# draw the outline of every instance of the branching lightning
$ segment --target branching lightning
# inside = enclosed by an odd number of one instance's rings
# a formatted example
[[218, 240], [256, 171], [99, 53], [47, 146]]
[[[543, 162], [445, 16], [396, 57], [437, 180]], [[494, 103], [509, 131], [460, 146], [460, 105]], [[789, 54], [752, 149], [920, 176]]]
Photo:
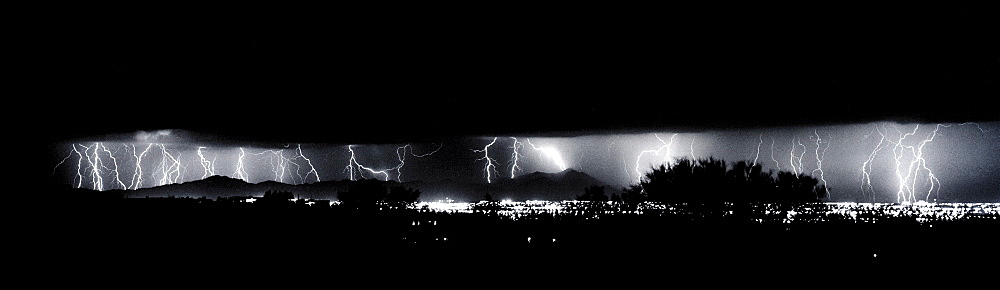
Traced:
[[[941, 183], [934, 172], [928, 165], [924, 155], [925, 146], [934, 141], [941, 128], [948, 128], [954, 126], [947, 124], [936, 124], [933, 129], [923, 139], [913, 142], [907, 140], [917, 135], [921, 126], [917, 123], [912, 130], [904, 133], [896, 126], [892, 126], [898, 138], [890, 138], [888, 129], [884, 126], [876, 126], [871, 133], [864, 135], [866, 139], [876, 132], [881, 138], [866, 160], [862, 164], [861, 189], [863, 194], [870, 193], [875, 201], [875, 191], [871, 183], [871, 176], [873, 169], [873, 163], [879, 151], [885, 148], [892, 147], [894, 166], [893, 172], [896, 177], [897, 184], [896, 203], [910, 203], [918, 201], [917, 196], [917, 180], [924, 180], [927, 185], [927, 191], [922, 200], [929, 200], [931, 195], [940, 192]], [[975, 125], [982, 134], [988, 132], [977, 124], [972, 122], [959, 124], [958, 126]], [[921, 171], [927, 172], [922, 176]]]
[[[138, 189], [142, 184], [142, 159], [148, 152], [152, 145], [151, 143], [142, 154], [136, 155], [135, 145], [132, 146], [133, 155], [136, 161], [134, 173], [129, 185], [125, 184], [121, 177], [121, 164], [116, 156], [123, 148], [119, 146], [116, 150], [112, 151], [103, 143], [97, 142], [92, 145], [88, 146], [81, 144], [71, 144], [71, 149], [68, 155], [59, 162], [53, 170], [53, 176], [57, 168], [64, 164], [67, 160], [75, 154], [77, 157], [77, 166], [73, 181], [78, 189], [83, 187], [84, 171], [91, 179], [91, 188], [95, 190], [105, 190], [104, 178], [103, 174], [107, 174], [113, 181], [112, 185], [117, 184], [120, 189]], [[102, 159], [101, 154], [102, 150], [108, 157], [108, 159]], [[105, 161], [110, 160], [111, 168]], [[128, 146], [124, 144], [126, 152], [128, 150]], [[84, 160], [88, 164], [84, 167]]]
[[[311, 173], [314, 177], [317, 183], [321, 181], [318, 173], [313, 165], [311, 160], [304, 155], [302, 151], [301, 144], [298, 144], [295, 155], [290, 159], [292, 160], [301, 159], [305, 160], [310, 169], [306, 174], [302, 181], [305, 182], [305, 180]], [[353, 151], [352, 156], [353, 158]]]
[[[90, 167], [90, 174], [92, 182], [94, 189], [100, 191], [104, 190], [103, 179], [101, 175], [100, 169], [105, 167], [98, 153], [100, 145], [98, 142], [93, 145], [85, 148], [84, 152], [88, 163]], [[91, 149], [89, 148], [93, 148], [93, 160], [88, 152]]]
[[896, 174], [899, 187], [897, 193], [897, 202], [910, 202], [909, 197], [913, 195], [913, 188], [908, 185], [909, 181], [913, 172], [912, 162], [910, 167], [907, 168], [905, 176], [902, 172], [901, 168], [902, 164], [901, 160], [904, 156], [905, 150], [910, 149], [914, 155], [913, 147], [904, 145], [903, 142], [907, 137], [915, 135], [919, 128], [919, 124], [914, 127], [912, 132], [904, 134], [896, 128], [895, 128], [900, 137], [896, 142], [889, 141], [894, 144], [893, 151], [893, 155], [895, 163], [895, 174]]
[[130, 188], [134, 190], [140, 188], [142, 185], [143, 180], [142, 177], [142, 158], [148, 153], [151, 148], [153, 144], [149, 143], [144, 151], [140, 154], [136, 155], [136, 149], [134, 143], [132, 146], [132, 152], [135, 159], [135, 165], [134, 172]]
[[[197, 154], [200, 159], [200, 165], [204, 168], [204, 173], [201, 178], [203, 179], [209, 176], [215, 175], [215, 159], [209, 161], [203, 156], [202, 149], [208, 148], [199, 146], [197, 149]], [[241, 150], [241, 155], [240, 164], [242, 169], [242, 147]]]
[[[395, 171], [396, 173], [397, 181], [402, 182], [401, 177], [401, 169], [404, 167], [407, 156], [411, 156], [421, 158], [433, 155], [443, 147], [443, 142], [439, 147], [431, 152], [423, 154], [418, 154], [414, 153], [412, 145], [408, 144], [396, 148], [397, 160], [400, 162], [395, 166], [390, 168], [379, 170], [367, 167], [359, 163], [352, 145], [347, 146], [351, 156], [347, 165], [344, 171], [348, 171], [350, 180], [355, 180], [354, 172], [357, 172], [359, 177], [364, 178], [364, 172], [366, 171], [374, 175], [379, 174], [383, 175], [385, 181], [389, 181], [390, 177], [389, 173]], [[407, 149], [409, 149], [409, 153], [407, 153]]]
[[[413, 146], [409, 144], [396, 148], [397, 157], [400, 163], [395, 167], [390, 170], [396, 170], [397, 176], [397, 181], [402, 182], [401, 175], [401, 171], [405, 163], [407, 155], [419, 158], [422, 158], [433, 155], [443, 148], [444, 143], [441, 143], [438, 148], [428, 153], [422, 154], [415, 154], [413, 150]], [[406, 153], [408, 147], [409, 151], [409, 154]]]
[[498, 162], [489, 156], [489, 147], [495, 144], [498, 138], [494, 137], [492, 141], [488, 144], [481, 150], [475, 149], [470, 149], [474, 152], [479, 153], [483, 153], [483, 157], [477, 159], [474, 161], [480, 161], [485, 160], [486, 164], [484, 168], [484, 174], [486, 178], [488, 183], [492, 183], [492, 176], [491, 172], [497, 172], [495, 163]]
[[244, 167], [244, 158], [246, 154], [244, 148], [240, 147], [242, 148], [239, 148], [240, 153], [238, 158], [237, 161], [237, 168], [234, 174], [235, 174], [238, 179], [245, 181], [249, 181], [248, 178], [248, 174]]
[[521, 169], [518, 164], [519, 158], [522, 155], [517, 151], [523, 148], [523, 143], [519, 142], [516, 137], [510, 137], [513, 141], [511, 159], [511, 173], [510, 178], [512, 179], [516, 177], [515, 173]]
[[[818, 171], [821, 182], [822, 181], [826, 195], [830, 195], [830, 191], [829, 187], [825, 178], [825, 173], [823, 169], [823, 161], [825, 158], [826, 153], [830, 146], [830, 140], [823, 140], [815, 129], [814, 131], [816, 148], [815, 153], [817, 168], [812, 171], [812, 174], [815, 175]], [[821, 153], [820, 149], [822, 143], [827, 145], [823, 148]]]
[[656, 134], [653, 136], [663, 145], [655, 150], [645, 150], [639, 153], [636, 159], [634, 170], [637, 176], [637, 178], [641, 180], [643, 174], [640, 169], [640, 162], [644, 154], [654, 154], [654, 156], [659, 156], [661, 151], [666, 150], [665, 159], [666, 159], [665, 163], [669, 164], [672, 160], [670, 150], [675, 137], [679, 134], [673, 133], [669, 139], [669, 142], [663, 140]]
[[[114, 173], [114, 178], [116, 182], [120, 185], [122, 189], [127, 189], [127, 186], [121, 181], [120, 177], [118, 164], [117, 159], [111, 151], [107, 149], [108, 148], [101, 143], [101, 149], [108, 154], [112, 161], [114, 168], [112, 169], [105, 167], [104, 168]], [[96, 151], [95, 154], [96, 156]]]
[[357, 160], [355, 152], [353, 149], [353, 145], [348, 145], [348, 150], [350, 153], [350, 157], [348, 161], [348, 165], [346, 166], [345, 171], [349, 172], [349, 177], [351, 181], [355, 180], [354, 172], [357, 171], [359, 176], [364, 179], [363, 170], [368, 171], [374, 174], [384, 174], [386, 182], [389, 176], [385, 170], [379, 171], [374, 170], [366, 167], [360, 164]]
[[181, 153], [178, 153], [177, 157], [174, 157], [166, 148], [163, 144], [159, 144], [161, 151], [161, 159], [160, 166], [162, 174], [159, 185], [164, 185], [178, 182], [181, 174], [181, 165], [179, 161]]
[[[806, 146], [802, 143], [800, 138], [796, 137], [791, 139], [792, 147], [790, 151], [790, 158], [789, 162], [793, 173], [797, 176], [803, 173], [803, 167], [802, 160], [807, 150]], [[802, 152], [796, 157], [795, 152], [796, 146], [800, 146], [802, 148]]]
[[299, 177], [299, 183], [304, 182], [303, 176], [299, 172], [300, 167], [297, 163], [293, 162], [288, 158], [284, 156], [283, 150], [266, 150], [256, 153], [248, 153], [251, 155], [256, 155], [258, 156], [270, 153], [269, 159], [269, 163], [274, 176], [273, 180], [284, 183], [285, 181], [285, 172], [290, 172], [289, 165], [294, 165], [296, 168], [296, 173]]
[[[104, 188], [103, 183], [103, 179], [100, 172], [100, 167], [103, 167], [101, 160], [97, 152], [98, 146], [99, 148], [99, 143], [95, 143], [94, 145], [90, 146], [85, 146], [81, 144], [78, 146], [83, 147], [83, 156], [87, 159], [88, 167], [88, 171], [91, 178], [91, 183], [94, 190], [102, 191]], [[94, 150], [93, 159], [89, 152], [92, 147]]]
[[[65, 163], [65, 161], [69, 159], [75, 152], [78, 156], [80, 153], [76, 149], [76, 144], [71, 144], [73, 148], [69, 152], [66, 157], [65, 157], [59, 162], [55, 166], [51, 175], [49, 176], [54, 176], [58, 168]], [[82, 175], [80, 175], [80, 170], [81, 165], [79, 160], [82, 159], [82, 156], [80, 156], [80, 159], [78, 159], [78, 168], [76, 172], [76, 176], [74, 177], [73, 181], [77, 181], [79, 178], [82, 182]], [[79, 188], [83, 184], [78, 184], [77, 187]]]
[[871, 194], [872, 202], [875, 202], [875, 192], [871, 182], [871, 174], [873, 169], [874, 161], [879, 151], [889, 146], [889, 143], [884, 146], [886, 139], [886, 134], [881, 131], [885, 129], [876, 125], [872, 132], [864, 136], [866, 140], [868, 138], [873, 134], [877, 132], [880, 136], [879, 142], [869, 155], [861, 167], [862, 176], [861, 177], [861, 191], [862, 195], [869, 193]]
[[[825, 138], [815, 130], [811, 133], [803, 132], [790, 140], [789, 163], [776, 159], [783, 154], [784, 147], [775, 141], [797, 135], [771, 135], [770, 163], [762, 160], [763, 136], [759, 135], [755, 152], [747, 137], [743, 136], [742, 148], [731, 148], [721, 154], [743, 156], [749, 164], [746, 174], [750, 176], [754, 167], [772, 163], [778, 171], [785, 169], [782, 164], [788, 164], [795, 175], [811, 174], [819, 180], [829, 196], [831, 192], [828, 181], [839, 185], [838, 173], [843, 172], [840, 160], [853, 160], [848, 167], [860, 170], [859, 188], [864, 200], [891, 199], [891, 192], [896, 192], [896, 202], [905, 203], [927, 200], [944, 188], [946, 195], [950, 187], [942, 187], [942, 180], [948, 184], [949, 179], [934, 162], [953, 161], [937, 154], [942, 150], [964, 149], [951, 142], [949, 134], [959, 126], [974, 127], [983, 134], [991, 131], [976, 123], [966, 123], [905, 125], [885, 123], [874, 125], [870, 132], [857, 132], [857, 136], [867, 133], [852, 159], [834, 158], [851, 149], [849, 141], [833, 140], [838, 131], [830, 131]], [[180, 182], [198, 178], [196, 172], [188, 172], [196, 161], [203, 170], [202, 179], [224, 172], [242, 180], [264, 177], [280, 182], [301, 183], [321, 180], [313, 161], [305, 156], [301, 145], [287, 150], [183, 145], [176, 147], [170, 143], [151, 143], [147, 140], [139, 144], [85, 141], [68, 143], [70, 150], [58, 152], [51, 177], [59, 173], [74, 187], [98, 190], [131, 190]], [[482, 148], [469, 149], [477, 154], [475, 162], [484, 161], [483, 173], [488, 184], [508, 173], [512, 179], [537, 164], [563, 170], [569, 168], [558, 151], [542, 139], [536, 138], [541, 146], [522, 136], [505, 141], [495, 137]], [[415, 166], [421, 166], [419, 159], [435, 154], [443, 148], [443, 144], [427, 154], [420, 145], [415, 146], [398, 144], [384, 149], [385, 162], [370, 163], [367, 147], [356, 145], [346, 146], [351, 158], [345, 168], [352, 181], [360, 177], [402, 181], [402, 170], [410, 160], [409, 180], [416, 177]], [[668, 165], [677, 157], [697, 158], [695, 150], [697, 135], [690, 139], [689, 152], [677, 152], [672, 146], [678, 134], [664, 138], [652, 134], [660, 144], [633, 150], [613, 151], [614, 141], [607, 149], [608, 156], [605, 160], [613, 167], [607, 169], [618, 181], [642, 177], [643, 165], [662, 160]], [[718, 154], [715, 150], [722, 146], [706, 147], [702, 144], [703, 155]], [[345, 160], [341, 147], [337, 147], [339, 160]], [[395, 148], [396, 160], [391, 160], [390, 148]], [[876, 187], [883, 187], [881, 196], [877, 198]], [[546, 161], [531, 160], [544, 154]], [[640, 149], [633, 164], [630, 156]], [[77, 165], [73, 173], [72, 160], [75, 156]], [[965, 151], [950, 151], [944, 153], [959, 154]], [[505, 173], [499, 174], [500, 166], [504, 166]], [[503, 165], [496, 161], [506, 158]], [[639, 135], [646, 141], [649, 136]], [[481, 163], [471, 163], [474, 168]], [[829, 152], [832, 159], [825, 159]]]

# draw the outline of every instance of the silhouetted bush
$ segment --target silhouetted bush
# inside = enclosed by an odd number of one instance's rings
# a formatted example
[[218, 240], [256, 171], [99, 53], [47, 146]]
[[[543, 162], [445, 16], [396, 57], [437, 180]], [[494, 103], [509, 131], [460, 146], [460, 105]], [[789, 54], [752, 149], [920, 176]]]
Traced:
[[338, 198], [344, 206], [356, 208], [369, 207], [375, 206], [380, 202], [385, 200], [388, 195], [388, 190], [383, 182], [377, 180], [361, 179], [350, 183], [347, 190], [338, 192]]
[[419, 190], [400, 186], [396, 186], [391, 188], [386, 198], [385, 197], [385, 202], [396, 206], [403, 206], [415, 203], [418, 199], [421, 193]]
[[347, 190], [338, 192], [338, 198], [346, 207], [361, 208], [368, 208], [386, 205], [393, 207], [404, 207], [414, 203], [419, 199], [421, 192], [417, 189], [399, 186], [388, 188], [385, 182], [372, 179], [362, 179], [360, 180], [351, 182]]
[[264, 200], [281, 200], [286, 201], [294, 199], [294, 193], [287, 191], [267, 190], [264, 194], [262, 198]]
[[608, 201], [608, 197], [605, 193], [605, 186], [590, 186], [584, 189], [585, 194], [581, 196], [577, 196], [576, 200], [581, 201]]
[[291, 199], [294, 199], [294, 194], [288, 191], [269, 190], [264, 193], [263, 197], [257, 200], [254, 204], [263, 205], [279, 205], [292, 204]]
[[636, 203], [646, 200], [664, 202], [693, 202], [697, 203], [714, 202], [754, 201], [769, 202], [815, 202], [825, 197], [826, 187], [818, 186], [819, 180], [810, 176], [781, 171], [775, 179], [770, 172], [762, 172], [761, 165], [751, 165], [744, 161], [737, 162], [732, 168], [728, 167], [725, 161], [713, 158], [695, 160], [681, 159], [670, 165], [661, 165], [648, 172], [638, 184], [623, 189], [622, 200], [627, 203]]
[[641, 186], [636, 184], [634, 184], [622, 189], [621, 200], [624, 203], [629, 206], [634, 206], [640, 203], [647, 201], [647, 198]]

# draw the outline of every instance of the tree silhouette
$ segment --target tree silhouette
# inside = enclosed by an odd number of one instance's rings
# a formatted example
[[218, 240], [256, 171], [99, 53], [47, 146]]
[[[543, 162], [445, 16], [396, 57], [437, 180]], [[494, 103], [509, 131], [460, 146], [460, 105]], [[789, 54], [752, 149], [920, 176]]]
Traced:
[[372, 179], [363, 179], [349, 183], [348, 190], [338, 192], [338, 198], [344, 206], [355, 208], [372, 208], [387, 205], [394, 207], [405, 207], [416, 202], [419, 198], [421, 192], [417, 189], [399, 186], [387, 187], [385, 182]]
[[265, 205], [279, 205], [292, 204], [292, 199], [294, 199], [294, 193], [287, 191], [269, 190], [264, 193], [262, 198], [258, 199], [255, 203]]
[[628, 206], [635, 206], [647, 200], [647, 196], [643, 191], [643, 189], [639, 184], [634, 184], [622, 189], [622, 193], [620, 197], [622, 202]]
[[287, 191], [269, 190], [264, 193], [262, 200], [281, 200], [286, 201], [294, 199], [294, 193]]
[[385, 199], [385, 202], [397, 206], [404, 206], [415, 203], [418, 199], [421, 193], [419, 190], [414, 189], [400, 186], [391, 187], [388, 194]]
[[605, 186], [590, 186], [586, 188], [585, 187], [584, 192], [585, 192], [583, 196], [577, 196], [576, 200], [581, 201], [608, 201], [608, 197], [605, 193]]
[[730, 168], [725, 161], [713, 158], [695, 160], [681, 159], [670, 165], [662, 165], [655, 167], [643, 177], [639, 184], [623, 189], [622, 200], [627, 203], [637, 203], [638, 200], [645, 199], [662, 202], [690, 202], [694, 203], [748, 201], [773, 202], [815, 202], [825, 197], [826, 187], [818, 186], [819, 182], [816, 178], [810, 176], [781, 171], [775, 179], [770, 172], [763, 172], [760, 165], [751, 165], [744, 161], [737, 162]]
[[347, 190], [338, 192], [338, 199], [342, 202], [344, 206], [355, 208], [365, 208], [374, 207], [380, 202], [385, 200], [388, 195], [388, 191], [383, 182], [372, 179], [362, 179], [351, 182]]

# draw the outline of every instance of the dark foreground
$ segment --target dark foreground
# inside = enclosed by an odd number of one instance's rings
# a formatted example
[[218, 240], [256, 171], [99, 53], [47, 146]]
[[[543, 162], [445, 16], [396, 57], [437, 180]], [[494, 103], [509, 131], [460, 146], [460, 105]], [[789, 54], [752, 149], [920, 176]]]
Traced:
[[286, 204], [269, 205], [206, 203], [176, 200], [113, 200], [109, 201], [40, 203], [29, 221], [19, 224], [26, 234], [17, 237], [28, 244], [13, 250], [24, 254], [23, 269], [30, 273], [102, 283], [138, 280], [172, 282], [196, 278], [253, 284], [257, 281], [320, 282], [369, 276], [379, 283], [432, 279], [475, 281], [488, 277], [542, 277], [573, 280], [628, 281], [724, 275], [743, 275], [785, 277], [810, 277], [831, 271], [856, 273], [967, 268], [973, 271], [998, 262], [997, 235], [1000, 223], [994, 219], [982, 219], [918, 223], [910, 219], [886, 219], [876, 223], [757, 223], [732, 219], [679, 219], [672, 215], [634, 214], [603, 214], [596, 218], [543, 214], [513, 220], [491, 212], [447, 213], [406, 209], [360, 210], [337, 206], [329, 207]]

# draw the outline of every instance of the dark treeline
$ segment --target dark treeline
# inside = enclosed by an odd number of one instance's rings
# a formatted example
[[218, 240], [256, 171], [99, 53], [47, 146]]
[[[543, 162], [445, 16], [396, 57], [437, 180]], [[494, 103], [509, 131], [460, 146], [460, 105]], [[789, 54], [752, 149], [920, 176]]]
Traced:
[[[646, 201], [696, 203], [723, 202], [817, 202], [825, 198], [828, 189], [812, 176], [783, 171], [778, 172], [776, 178], [771, 171], [763, 172], [761, 165], [752, 165], [745, 161], [736, 162], [731, 168], [724, 160], [709, 158], [695, 160], [681, 159], [674, 163], [653, 168], [637, 184], [633, 184], [623, 189], [621, 196], [611, 195], [610, 200], [634, 204]], [[584, 196], [579, 196], [577, 200], [605, 201], [609, 199], [604, 193], [604, 188], [598, 187], [586, 188]]]
[[395, 208], [403, 208], [418, 201], [421, 192], [416, 189], [398, 186], [387, 187], [385, 182], [372, 179], [362, 179], [351, 183], [346, 191], [338, 192], [338, 198], [342, 203], [343, 206], [351, 208], [368, 208], [377, 207], [384, 205]]

